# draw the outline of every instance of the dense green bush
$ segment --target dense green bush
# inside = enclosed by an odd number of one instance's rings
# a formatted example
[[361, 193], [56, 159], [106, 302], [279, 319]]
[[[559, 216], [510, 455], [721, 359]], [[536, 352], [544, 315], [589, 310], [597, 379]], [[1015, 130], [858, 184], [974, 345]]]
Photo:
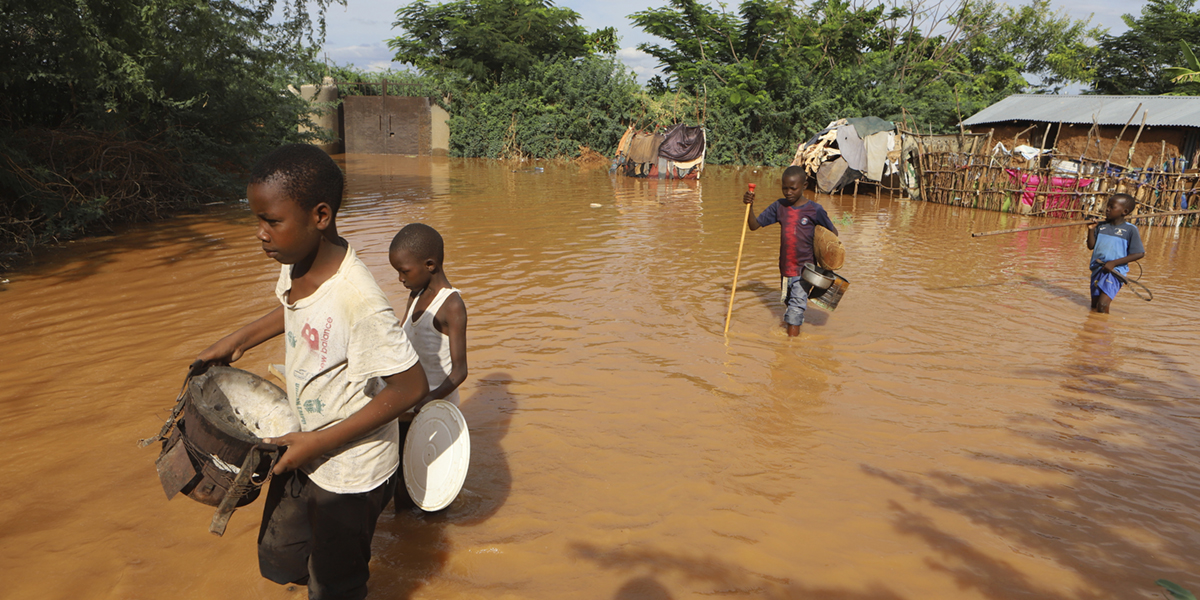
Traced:
[[630, 16], [638, 27], [664, 40], [664, 44], [642, 44], [640, 48], [659, 59], [671, 82], [654, 81], [651, 87], [669, 87], [690, 95], [707, 97], [708, 162], [787, 165], [797, 145], [835, 118], [873, 115], [899, 122], [912, 115], [909, 125], [942, 132], [954, 130], [960, 119], [1015, 92], [1055, 91], [1067, 83], [1087, 80], [1098, 31], [1050, 10], [1049, 0], [1035, 0], [1023, 7], [1006, 7], [990, 0], [962, 0], [953, 7], [919, 0], [903, 5], [852, 3], [848, 0], [819, 0], [806, 4], [785, 0], [744, 0], [735, 13], [694, 0], [669, 0], [666, 6], [646, 9]]
[[[953, 6], [919, 0], [902, 6], [822, 0], [805, 4], [790, 0], [743, 0], [735, 13], [694, 0], [677, 0], [630, 15], [635, 25], [665, 41], [639, 47], [659, 59], [668, 78], [656, 78], [640, 90], [625, 67], [599, 50], [614, 46], [584, 42], [605, 37], [603, 30], [592, 35], [577, 25], [578, 14], [540, 0], [459, 0], [436, 6], [421, 1], [397, 12], [402, 35], [389, 41], [398, 59], [425, 70], [414, 78], [427, 82], [451, 113], [451, 151], [458, 156], [573, 157], [581, 144], [609, 154], [629, 123], [646, 130], [680, 121], [707, 127], [708, 163], [787, 165], [799, 144], [835, 118], [875, 115], [925, 130], [954, 131], [961, 119], [1014, 92], [1055, 91], [1070, 83], [1090, 80], [1098, 30], [1051, 10], [1048, 0], [1012, 7], [990, 0], [961, 0]], [[527, 36], [508, 17], [525, 14], [539, 33]]]
[[465, 85], [450, 105], [451, 154], [457, 156], [558, 158], [577, 156], [581, 145], [605, 153], [613, 151], [635, 107], [635, 96], [639, 89], [632, 75], [612, 58], [588, 56], [575, 59], [562, 59], [536, 63], [525, 76], [504, 77], [494, 86], [485, 87]]
[[307, 105], [285, 90], [288, 82], [310, 80], [317, 75], [312, 59], [317, 42], [304, 2], [296, 0], [285, 6], [270, 0], [17, 0], [8, 3], [0, 24], [0, 49], [7, 63], [0, 76], [0, 262], [17, 251], [114, 222], [158, 217], [205, 199], [238, 197], [245, 168], [274, 145], [298, 138], [297, 125], [307, 117]]

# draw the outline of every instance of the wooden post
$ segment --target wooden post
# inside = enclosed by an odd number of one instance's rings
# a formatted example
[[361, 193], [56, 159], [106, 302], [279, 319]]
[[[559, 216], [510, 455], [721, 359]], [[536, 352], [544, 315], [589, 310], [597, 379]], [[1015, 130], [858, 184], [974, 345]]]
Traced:
[[1149, 111], [1143, 111], [1143, 116], [1135, 137], [1128, 152], [1126, 165], [1124, 166], [1127, 170], [1132, 163], [1136, 145], [1144, 128], [1148, 112]]
[[1105, 160], [1105, 172], [1107, 172], [1111, 157], [1117, 146], [1122, 138], [1125, 131], [1136, 115], [1141, 109], [1142, 104], [1140, 102], [1139, 104], [1133, 113], [1129, 118], [1123, 127], [1111, 148]]
[[979, 179], [976, 188], [976, 206], [980, 208], [986, 208], [989, 204], [989, 197], [984, 195], [984, 188], [986, 187], [990, 194], [990, 187], [992, 171], [992, 147], [991, 142], [994, 132], [994, 127], [988, 133], [985, 140], [983, 149], [985, 153], [986, 160], [984, 170]]
[[[1086, 144], [1083, 152], [1081, 155], [1076, 167], [1076, 174], [1072, 185], [1070, 191], [1074, 193], [1079, 191], [1079, 183], [1084, 166], [1084, 161], [1087, 152], [1090, 147], [1092, 134], [1096, 127], [1095, 123], [1089, 130]], [[1068, 205], [1074, 210], [1083, 211], [1083, 197], [1080, 195], [1075, 195], [1073, 201]]]
[[1097, 127], [1095, 122], [1092, 127], [1089, 129], [1087, 139], [1085, 146], [1080, 156], [1080, 162], [1082, 167], [1082, 162], [1086, 157], [1087, 153], [1090, 149], [1092, 138], [1093, 133]]
[[1164, 188], [1169, 184], [1169, 177], [1165, 175], [1166, 169], [1163, 165], [1165, 157], [1165, 140], [1161, 140], [1160, 157], [1156, 169], [1156, 171], [1163, 174], [1161, 178], [1164, 189], [1159, 192], [1159, 198], [1160, 200], [1165, 197], [1171, 199], [1172, 195], [1170, 190]]
[[[1134, 195], [1136, 203], [1153, 207], [1152, 201], [1153, 199], [1157, 177], [1148, 175], [1148, 168], [1153, 160], [1153, 156], [1148, 156], [1137, 180], [1137, 186], [1134, 191]], [[1141, 179], [1142, 175], [1146, 175], [1146, 180], [1144, 183]]]
[[1031, 211], [1034, 212], [1045, 211], [1045, 204], [1048, 199], [1048, 193], [1052, 190], [1051, 179], [1053, 169], [1049, 165], [1049, 161], [1046, 161], [1046, 167], [1043, 166], [1043, 155], [1045, 152], [1046, 144], [1050, 131], [1051, 124], [1047, 123], [1037, 158], [1037, 162], [1033, 169], [1030, 170], [1032, 174], [1036, 174], [1039, 178], [1038, 188], [1035, 192], [1034, 202]]

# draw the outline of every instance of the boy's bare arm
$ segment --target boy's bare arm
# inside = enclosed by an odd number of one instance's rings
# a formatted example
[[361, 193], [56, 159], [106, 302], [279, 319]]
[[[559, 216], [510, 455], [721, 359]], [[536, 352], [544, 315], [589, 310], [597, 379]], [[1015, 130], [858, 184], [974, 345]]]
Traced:
[[1097, 239], [1098, 229], [1098, 225], [1103, 222], [1098, 220], [1088, 225], [1087, 244], [1087, 249], [1094, 249]]
[[1141, 253], [1131, 254], [1119, 259], [1115, 259], [1106, 263], [1103, 268], [1107, 272], [1112, 272], [1115, 268], [1144, 258], [1145, 254], [1144, 252]]
[[459, 295], [453, 294], [445, 301], [435, 317], [439, 329], [449, 337], [449, 344], [452, 366], [446, 380], [428, 394], [418, 406], [418, 409], [431, 401], [447, 397], [466, 380], [468, 373], [466, 342], [467, 315], [464, 303]]
[[418, 362], [403, 372], [382, 378], [387, 385], [361, 409], [344, 420], [325, 429], [309, 432], [295, 432], [276, 438], [265, 439], [264, 442], [287, 446], [288, 450], [280, 459], [273, 471], [276, 475], [296, 469], [377, 429], [388, 422], [395, 419], [425, 397], [428, 392], [428, 384], [423, 370]]
[[228, 364], [240, 359], [243, 354], [250, 349], [284, 332], [284, 306], [279, 306], [265, 316], [243, 327], [213, 344], [198, 355], [196, 359], [204, 361], [204, 365], [221, 364]]
[[819, 224], [828, 229], [836, 236], [840, 236], [840, 234], [826, 211], [822, 209], [818, 214], [817, 219]]

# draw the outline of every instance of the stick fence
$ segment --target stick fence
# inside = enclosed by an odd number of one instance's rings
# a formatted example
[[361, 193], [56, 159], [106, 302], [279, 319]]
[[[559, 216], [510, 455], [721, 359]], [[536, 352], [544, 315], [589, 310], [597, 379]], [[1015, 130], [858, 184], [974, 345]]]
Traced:
[[[1186, 210], [1200, 205], [1200, 170], [1186, 170], [1187, 163], [1179, 155], [1167, 156], [1165, 144], [1157, 157], [1149, 157], [1140, 169], [1131, 164], [1133, 149], [1124, 165], [1094, 158], [1066, 155], [1051, 149], [1029, 160], [1009, 147], [1006, 153], [988, 136], [966, 134], [955, 145], [919, 143], [918, 161], [923, 200], [934, 203], [1032, 215], [1066, 218], [1102, 216], [1108, 197], [1123, 192], [1134, 197], [1137, 203], [1137, 214]], [[1200, 215], [1192, 214], [1140, 221], [1147, 225], [1200, 226]]]

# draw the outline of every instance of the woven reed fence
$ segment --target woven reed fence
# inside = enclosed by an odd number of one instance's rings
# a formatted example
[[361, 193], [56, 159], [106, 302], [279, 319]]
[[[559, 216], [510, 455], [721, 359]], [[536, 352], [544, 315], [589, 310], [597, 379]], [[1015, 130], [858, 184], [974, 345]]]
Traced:
[[[1142, 214], [1200, 208], [1200, 170], [1185, 170], [1181, 157], [1166, 158], [1165, 148], [1156, 164], [1151, 156], [1140, 169], [1128, 164], [1120, 165], [1104, 160], [1067, 156], [1051, 151], [1028, 160], [1017, 152], [1009, 153], [993, 144], [990, 135], [968, 135], [948, 149], [943, 145], [919, 143], [918, 157], [922, 200], [930, 202], [1005, 212], [1067, 218], [1102, 216], [1107, 199], [1114, 194], [1126, 192], [1137, 200], [1137, 214]], [[1200, 226], [1200, 215], [1185, 215], [1139, 222], [1150, 225]]]

